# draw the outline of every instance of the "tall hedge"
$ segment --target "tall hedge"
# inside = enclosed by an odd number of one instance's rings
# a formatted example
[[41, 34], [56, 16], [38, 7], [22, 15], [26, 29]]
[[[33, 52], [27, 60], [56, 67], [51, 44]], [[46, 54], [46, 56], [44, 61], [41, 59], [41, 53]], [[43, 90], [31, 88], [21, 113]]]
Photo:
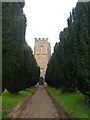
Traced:
[[[10, 92], [12, 93], [16, 93], [24, 89], [28, 86], [34, 85], [35, 82], [36, 84], [36, 80], [34, 79], [32, 79], [35, 75], [38, 76], [38, 74], [34, 74], [38, 72], [38, 71], [39, 70], [35, 71], [35, 67], [37, 67], [37, 62], [36, 64], [35, 59], [34, 57], [31, 49], [26, 43], [25, 38], [26, 22], [26, 18], [24, 14], [23, 13], [24, 2], [22, 3], [16, 2], [3, 2], [2, 5], [2, 46], [3, 48], [2, 53], [3, 51], [2, 58], [3, 63], [2, 68], [2, 74], [3, 72], [2, 79], [2, 86], [3, 90], [6, 89]], [[30, 69], [32, 68], [32, 64], [35, 64], [33, 68], [34, 69]], [[30, 83], [28, 83], [27, 84], [28, 78]], [[31, 82], [31, 85], [26, 85], [29, 84], [30, 84]], [[32, 83], [33, 80], [33, 85]]]
[[79, 90], [82, 93], [88, 97], [88, 102], [90, 102], [90, 2], [83, 3], [85, 2], [80, 3], [78, 2], [75, 8], [74, 7], [71, 13], [70, 12], [70, 16], [67, 20], [67, 23], [68, 27], [66, 28], [61, 32], [60, 31], [59, 39], [60, 37], [60, 42], [56, 44], [54, 48], [54, 52], [50, 60], [46, 73], [46, 81], [48, 84], [57, 88], [61, 88], [62, 92], [71, 92]]

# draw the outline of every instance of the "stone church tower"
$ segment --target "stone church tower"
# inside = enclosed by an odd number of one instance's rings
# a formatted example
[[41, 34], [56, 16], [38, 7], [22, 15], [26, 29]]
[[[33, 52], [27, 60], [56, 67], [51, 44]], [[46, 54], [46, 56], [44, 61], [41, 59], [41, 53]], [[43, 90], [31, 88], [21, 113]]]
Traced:
[[37, 63], [40, 68], [40, 77], [41, 77], [45, 78], [45, 74], [47, 66], [48, 63], [51, 56], [51, 47], [49, 41], [48, 43], [48, 38], [41, 38], [43, 39], [39, 38], [40, 39], [35, 38], [35, 42], [34, 51], [34, 55], [36, 59]]

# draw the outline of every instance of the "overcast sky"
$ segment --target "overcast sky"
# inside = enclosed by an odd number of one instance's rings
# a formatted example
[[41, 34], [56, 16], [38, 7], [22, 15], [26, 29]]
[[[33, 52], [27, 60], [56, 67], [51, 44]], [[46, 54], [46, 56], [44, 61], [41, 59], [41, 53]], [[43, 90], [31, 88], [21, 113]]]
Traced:
[[60, 31], [62, 31], [67, 25], [67, 18], [69, 17], [70, 11], [71, 11], [73, 7], [75, 7], [78, 0], [25, 0], [25, 3], [24, 12], [26, 16], [27, 20], [26, 37], [27, 44], [28, 43], [31, 47], [33, 51], [34, 49], [34, 38], [49, 38], [49, 42], [51, 43], [52, 52], [53, 52], [53, 48], [55, 44], [55, 43], [59, 41], [59, 35]]

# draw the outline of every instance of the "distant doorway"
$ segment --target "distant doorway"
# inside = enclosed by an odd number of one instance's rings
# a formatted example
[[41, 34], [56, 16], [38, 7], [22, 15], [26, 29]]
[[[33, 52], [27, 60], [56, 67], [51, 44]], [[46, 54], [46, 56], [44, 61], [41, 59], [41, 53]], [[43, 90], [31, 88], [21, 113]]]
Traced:
[[44, 78], [42, 77], [40, 77], [39, 81], [39, 85], [44, 85]]

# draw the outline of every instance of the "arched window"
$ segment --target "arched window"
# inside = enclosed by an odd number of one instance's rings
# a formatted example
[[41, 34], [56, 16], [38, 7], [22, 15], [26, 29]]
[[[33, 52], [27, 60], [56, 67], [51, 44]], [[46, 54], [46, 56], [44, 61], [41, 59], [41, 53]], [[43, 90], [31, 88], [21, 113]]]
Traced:
[[40, 51], [42, 52], [43, 50], [43, 46], [41, 45]]

